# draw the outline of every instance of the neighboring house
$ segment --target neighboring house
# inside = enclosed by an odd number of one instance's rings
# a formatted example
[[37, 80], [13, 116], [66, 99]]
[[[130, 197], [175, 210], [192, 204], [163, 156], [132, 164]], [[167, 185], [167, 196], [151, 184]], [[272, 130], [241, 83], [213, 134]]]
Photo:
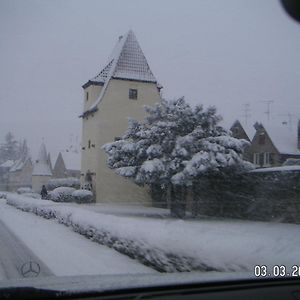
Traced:
[[15, 162], [12, 160], [8, 160], [4, 162], [0, 165], [0, 190], [5, 191], [3, 190], [8, 190], [8, 186], [9, 172], [10, 168], [14, 165]]
[[34, 164], [32, 174], [32, 188], [35, 192], [40, 193], [42, 186], [42, 185], [47, 184], [47, 183], [52, 177], [51, 163], [49, 159], [50, 158], [47, 154], [46, 147], [44, 143], [42, 143], [40, 147], [39, 153], [37, 159]]
[[[239, 139], [244, 139], [250, 142], [251, 143], [256, 131], [254, 127], [255, 126], [245, 124], [238, 120], [236, 120], [230, 128], [231, 133], [232, 131], [232, 136]], [[250, 146], [246, 148], [244, 154], [244, 159], [250, 161], [252, 161], [252, 154], [249, 152]]]
[[144, 188], [139, 187], [130, 181], [122, 177], [115, 174], [114, 171], [108, 168], [106, 163], [107, 157], [105, 153], [101, 148], [105, 143], [112, 142], [124, 134], [128, 126], [128, 117], [142, 121], [145, 116], [144, 105], [153, 105], [161, 100], [160, 91], [161, 87], [158, 83], [151, 70], [136, 38], [133, 32], [131, 30], [123, 36], [119, 37], [118, 41], [105, 66], [98, 75], [87, 82], [83, 85], [84, 93], [84, 104], [82, 118], [82, 142], [81, 165], [81, 182], [83, 186], [90, 186], [95, 195], [97, 202], [105, 202], [109, 201], [116, 202], [122, 201], [127, 202], [142, 202], [151, 204], [151, 198]]
[[81, 161], [80, 152], [76, 151], [67, 150], [59, 152], [53, 169], [53, 178], [58, 178], [73, 177], [80, 178], [80, 163]]
[[256, 131], [253, 125], [247, 125], [238, 120], [236, 120], [230, 128], [233, 137], [241, 139], [245, 139], [250, 142], [251, 142], [254, 136]]
[[300, 159], [300, 119], [297, 127], [292, 128], [288, 125], [272, 126], [255, 123], [256, 133], [252, 141], [252, 143], [249, 149], [249, 152], [252, 156], [252, 162], [258, 167], [268, 167], [279, 166], [283, 163], [289, 158]]
[[32, 173], [33, 167], [31, 159], [27, 156], [16, 161], [15, 162], [10, 169], [8, 175], [8, 190], [11, 191], [16, 191], [18, 188], [23, 187], [30, 187], [31, 189], [32, 183]]

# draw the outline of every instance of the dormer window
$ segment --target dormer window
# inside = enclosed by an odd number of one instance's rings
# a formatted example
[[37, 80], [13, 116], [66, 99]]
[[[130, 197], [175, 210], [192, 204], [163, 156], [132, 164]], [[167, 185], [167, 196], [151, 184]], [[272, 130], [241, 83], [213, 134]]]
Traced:
[[137, 100], [138, 96], [138, 90], [136, 89], [129, 89], [129, 99], [136, 100]]

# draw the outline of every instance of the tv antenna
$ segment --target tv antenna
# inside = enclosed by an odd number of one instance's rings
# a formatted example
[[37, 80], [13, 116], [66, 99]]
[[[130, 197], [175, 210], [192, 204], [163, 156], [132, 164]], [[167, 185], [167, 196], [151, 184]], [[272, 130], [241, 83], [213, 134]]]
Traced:
[[251, 116], [250, 113], [251, 109], [250, 111], [250, 105], [249, 103], [245, 103], [243, 104], [244, 108], [243, 111], [244, 113], [245, 123], [247, 126], [248, 120]]
[[267, 106], [267, 110], [264, 112], [267, 116], [267, 120], [270, 121], [270, 107], [273, 102], [274, 104], [274, 101], [272, 100], [267, 100], [265, 101], [261, 101], [261, 102], [266, 104]]
[[279, 114], [279, 116], [287, 117], [288, 119], [288, 123], [291, 130], [293, 122], [293, 117], [297, 117], [296, 116], [295, 114], [287, 113], [285, 114]]

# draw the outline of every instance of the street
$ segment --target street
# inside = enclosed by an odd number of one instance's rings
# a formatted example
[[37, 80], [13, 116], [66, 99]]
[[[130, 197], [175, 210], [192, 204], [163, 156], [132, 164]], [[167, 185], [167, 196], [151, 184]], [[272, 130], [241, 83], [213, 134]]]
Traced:
[[[8, 279], [21, 278], [26, 277], [31, 275], [25, 271], [26, 263], [33, 262], [38, 264], [40, 268], [40, 272], [33, 275], [34, 276], [49, 276], [53, 274], [46, 265], [36, 257], [32, 251], [18, 238], [10, 231], [4, 223], [0, 219], [0, 279]], [[24, 264], [23, 272], [24, 276], [21, 269]]]
[[24, 263], [31, 261], [37, 262], [40, 266], [41, 270], [39, 277], [48, 275], [63, 276], [90, 275], [138, 274], [155, 273], [153, 269], [145, 266], [138, 262], [107, 247], [96, 243], [76, 233], [69, 228], [52, 220], [47, 220], [30, 213], [24, 212], [11, 206], [6, 204], [5, 200], [0, 199], [0, 269], [0, 280], [23, 277], [20, 273], [20, 269]]

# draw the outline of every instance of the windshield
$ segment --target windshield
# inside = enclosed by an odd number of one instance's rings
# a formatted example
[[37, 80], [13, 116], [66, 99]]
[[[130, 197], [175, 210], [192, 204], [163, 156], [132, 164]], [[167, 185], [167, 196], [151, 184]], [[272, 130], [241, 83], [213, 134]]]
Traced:
[[73, 288], [75, 280], [83, 291], [97, 282], [92, 276], [101, 276], [102, 288], [121, 288], [142, 285], [149, 286], [173, 282], [191, 282], [238, 279], [290, 278], [300, 276], [299, 196], [300, 192], [300, 114], [299, 89], [300, 67], [300, 25], [288, 16], [279, 1], [205, 1], [137, 1], [32, 1], [0, 0], [0, 287], [36, 286], [37, 282], [46, 287], [55, 281], [60, 287]]

